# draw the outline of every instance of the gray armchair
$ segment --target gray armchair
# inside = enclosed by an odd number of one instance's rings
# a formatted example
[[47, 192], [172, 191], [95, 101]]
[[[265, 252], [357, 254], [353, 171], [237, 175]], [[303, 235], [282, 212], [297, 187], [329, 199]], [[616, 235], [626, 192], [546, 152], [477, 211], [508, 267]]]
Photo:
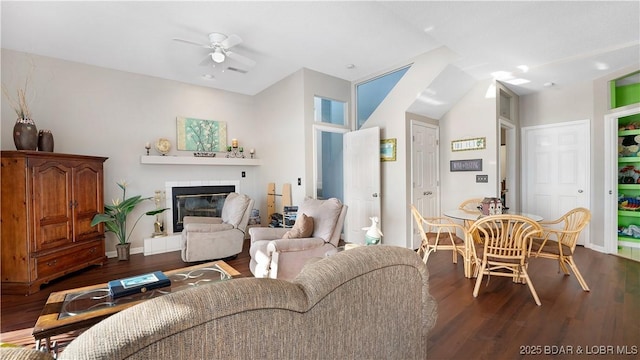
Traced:
[[182, 251], [181, 255], [184, 262], [191, 262], [231, 257], [236, 255], [242, 251], [245, 233], [254, 201], [246, 195], [230, 193], [225, 200], [222, 211], [221, 217], [195, 217], [185, 216], [183, 220], [184, 226], [182, 233]]
[[249, 230], [251, 238], [250, 257], [250, 269], [255, 277], [266, 277], [282, 279], [292, 279], [297, 275], [308, 260], [312, 258], [324, 257], [327, 252], [336, 248], [339, 241], [348, 207], [335, 198], [324, 200], [317, 200], [308, 198], [298, 208], [298, 219], [303, 214], [313, 219], [313, 229], [311, 236], [302, 238], [282, 238], [292, 229], [255, 227]]

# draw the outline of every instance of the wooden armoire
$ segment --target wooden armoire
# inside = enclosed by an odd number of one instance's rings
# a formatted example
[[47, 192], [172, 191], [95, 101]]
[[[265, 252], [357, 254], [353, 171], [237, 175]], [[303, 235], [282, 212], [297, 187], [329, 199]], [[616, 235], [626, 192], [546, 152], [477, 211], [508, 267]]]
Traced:
[[1, 151], [1, 158], [1, 291], [6, 294], [30, 294], [40, 290], [40, 285], [53, 279], [94, 264], [102, 264], [106, 261], [105, 252], [104, 225], [89, 226], [95, 214], [103, 211], [104, 204], [103, 163], [107, 158], [101, 157], [30, 151]]

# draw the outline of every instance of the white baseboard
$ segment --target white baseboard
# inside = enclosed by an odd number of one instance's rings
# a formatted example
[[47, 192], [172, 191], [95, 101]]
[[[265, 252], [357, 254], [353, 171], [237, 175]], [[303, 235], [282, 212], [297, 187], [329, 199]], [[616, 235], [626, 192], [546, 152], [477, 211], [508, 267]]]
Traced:
[[[136, 254], [143, 253], [143, 249], [142, 247], [138, 247], [136, 248], [130, 248], [130, 254]], [[110, 252], [106, 252], [106, 256], [109, 258], [113, 258], [117, 257], [117, 251], [108, 251]]]

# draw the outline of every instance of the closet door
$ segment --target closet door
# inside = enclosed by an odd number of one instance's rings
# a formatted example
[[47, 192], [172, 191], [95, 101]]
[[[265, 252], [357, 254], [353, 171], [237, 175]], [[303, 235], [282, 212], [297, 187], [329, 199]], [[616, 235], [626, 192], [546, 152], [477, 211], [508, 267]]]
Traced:
[[[573, 208], [580, 207], [590, 208], [589, 203], [589, 174], [590, 154], [588, 145], [590, 141], [589, 120], [585, 120], [549, 125], [523, 128], [523, 185], [522, 189], [523, 197], [522, 211], [541, 215], [546, 220], [555, 220]], [[588, 228], [582, 231], [578, 244], [585, 245], [589, 239]]]

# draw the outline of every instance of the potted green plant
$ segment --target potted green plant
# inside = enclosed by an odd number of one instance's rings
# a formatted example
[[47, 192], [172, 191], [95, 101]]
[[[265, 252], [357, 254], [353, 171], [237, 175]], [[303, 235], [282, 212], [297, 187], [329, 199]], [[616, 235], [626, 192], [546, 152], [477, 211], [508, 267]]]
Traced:
[[133, 211], [136, 206], [146, 200], [152, 199], [149, 197], [143, 198], [139, 195], [126, 198], [126, 182], [123, 181], [117, 184], [123, 191], [122, 201], [118, 198], [114, 200], [112, 205], [105, 204], [103, 213], [96, 214], [92, 220], [91, 226], [95, 226], [103, 222], [107, 232], [113, 232], [116, 236], [118, 240], [116, 247], [119, 260], [129, 260], [130, 248], [129, 238], [135, 227], [143, 215], [153, 216], [161, 213], [169, 208], [158, 208], [144, 213], [139, 216], [134, 223], [129, 232], [127, 232], [127, 219], [129, 214]]

